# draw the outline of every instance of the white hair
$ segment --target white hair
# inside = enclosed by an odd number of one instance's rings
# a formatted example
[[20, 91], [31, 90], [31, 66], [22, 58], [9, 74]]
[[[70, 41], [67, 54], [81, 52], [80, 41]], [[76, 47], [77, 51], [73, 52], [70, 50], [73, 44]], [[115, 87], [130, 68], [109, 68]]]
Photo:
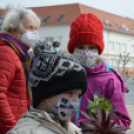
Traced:
[[18, 8], [16, 9], [11, 9], [6, 15], [4, 20], [2, 24], [2, 30], [5, 30], [10, 31], [11, 28], [17, 29], [21, 29], [23, 27], [24, 23], [24, 21], [23, 23], [25, 17], [28, 18], [28, 19], [36, 22], [38, 27], [40, 26], [40, 20], [38, 16], [30, 9], [22, 8]]

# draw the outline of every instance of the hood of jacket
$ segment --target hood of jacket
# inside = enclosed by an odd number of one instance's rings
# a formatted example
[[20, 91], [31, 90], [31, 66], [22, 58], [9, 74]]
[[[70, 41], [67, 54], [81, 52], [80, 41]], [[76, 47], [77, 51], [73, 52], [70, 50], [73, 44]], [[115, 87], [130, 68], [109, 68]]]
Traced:
[[87, 67], [83, 66], [85, 69], [87, 73], [88, 76], [90, 73], [90, 75], [93, 74], [106, 73], [107, 71], [107, 65], [106, 67], [105, 62], [103, 59], [100, 63], [99, 61], [99, 64], [94, 67]]
[[[126, 93], [130, 92], [129, 91], [127, 88], [126, 84], [123, 78], [116, 69], [111, 66], [103, 60], [100, 62], [99, 63], [99, 64], [94, 67], [88, 67], [82, 66], [85, 68], [87, 75], [87, 77], [91, 77], [97, 75], [100, 80], [101, 78], [102, 82], [105, 76], [106, 77], [109, 79], [110, 76], [111, 78], [115, 76], [113, 75], [116, 75], [118, 77], [114, 79], [116, 80], [118, 78], [120, 80], [122, 87], [122, 91]], [[109, 78], [108, 76], [109, 74]]]
[[61, 126], [58, 122], [54, 120], [54, 115], [38, 109], [34, 109], [32, 106], [30, 109], [30, 112], [23, 114], [23, 115], [22, 119], [19, 120], [17, 124], [12, 130], [7, 133], [8, 134], [25, 134], [23, 133], [28, 134], [45, 134], [43, 133], [52, 134], [56, 134], [54, 133], [61, 134], [81, 134], [81, 130], [73, 124], [70, 121], [66, 122], [66, 126], [64, 128], [62, 127]]

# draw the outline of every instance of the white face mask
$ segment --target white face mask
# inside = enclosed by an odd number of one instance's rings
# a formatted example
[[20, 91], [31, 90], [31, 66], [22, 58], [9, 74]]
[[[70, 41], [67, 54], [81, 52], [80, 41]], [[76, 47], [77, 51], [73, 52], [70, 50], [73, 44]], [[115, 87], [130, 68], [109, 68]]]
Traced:
[[32, 32], [27, 32], [22, 35], [21, 40], [23, 43], [30, 47], [33, 47], [35, 43], [39, 40], [39, 36], [38, 31], [30, 31]]
[[90, 50], [91, 49], [87, 50], [84, 50], [76, 48], [74, 50], [73, 57], [74, 55], [74, 60], [78, 63], [84, 66], [91, 67], [94, 63], [97, 58], [98, 60], [99, 54], [99, 52], [97, 48]]

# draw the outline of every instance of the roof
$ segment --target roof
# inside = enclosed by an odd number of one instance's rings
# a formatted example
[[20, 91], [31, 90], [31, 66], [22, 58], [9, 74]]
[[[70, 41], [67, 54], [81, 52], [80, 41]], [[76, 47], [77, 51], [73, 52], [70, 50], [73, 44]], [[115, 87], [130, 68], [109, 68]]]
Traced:
[[[134, 20], [110, 13], [97, 9], [84, 5], [77, 3], [78, 4], [74, 4], [60, 5], [54, 6], [36, 7], [31, 7], [32, 10], [40, 17], [42, 21], [41, 25], [54, 25], [65, 24], [69, 24], [77, 17], [82, 13], [92, 13], [98, 16], [102, 22], [104, 26], [105, 29], [114, 30], [120, 32], [128, 33], [133, 34], [134, 34]], [[0, 14], [3, 15], [3, 10], [0, 10]]]
[[89, 12], [94, 14], [98, 16], [102, 22], [104, 26], [104, 28], [118, 31], [123, 32], [131, 33], [134, 34], [134, 20], [117, 15], [103, 11], [90, 7], [83, 5], [80, 4], [80, 9], [81, 13], [89, 13]]
[[[70, 24], [75, 18], [81, 14], [80, 11], [79, 7], [78, 9], [78, 4], [71, 4], [69, 5], [64, 5], [54, 6], [38, 7], [33, 7], [32, 10], [35, 11], [42, 20], [42, 21], [48, 16], [46, 15], [50, 15], [50, 17], [47, 21], [47, 22], [41, 24], [44, 25], [59, 24]], [[64, 17], [60, 20], [62, 21], [57, 21], [57, 20], [63, 13], [64, 15]]]

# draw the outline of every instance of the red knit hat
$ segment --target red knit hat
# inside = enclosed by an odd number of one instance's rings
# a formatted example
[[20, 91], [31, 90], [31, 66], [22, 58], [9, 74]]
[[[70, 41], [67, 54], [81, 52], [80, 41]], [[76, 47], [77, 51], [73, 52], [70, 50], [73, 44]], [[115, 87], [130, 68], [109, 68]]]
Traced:
[[69, 53], [73, 53], [75, 47], [82, 45], [87, 44], [97, 45], [99, 49], [99, 54], [101, 54], [102, 53], [104, 49], [103, 36], [103, 26], [101, 21], [98, 17], [93, 14], [89, 13], [84, 13], [79, 16], [72, 22], [71, 27], [69, 38], [70, 38], [68, 44], [68, 49]]

